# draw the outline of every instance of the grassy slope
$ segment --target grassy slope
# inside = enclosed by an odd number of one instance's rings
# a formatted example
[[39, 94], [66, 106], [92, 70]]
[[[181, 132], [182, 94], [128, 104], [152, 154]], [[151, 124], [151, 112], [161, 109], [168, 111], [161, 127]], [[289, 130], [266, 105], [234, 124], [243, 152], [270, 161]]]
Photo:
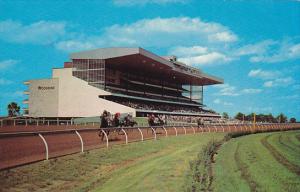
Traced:
[[182, 191], [186, 172], [189, 167], [189, 161], [196, 157], [196, 155], [201, 149], [201, 147], [208, 143], [212, 138], [221, 139], [224, 134], [199, 134], [193, 135], [164, 138], [157, 141], [149, 141], [133, 143], [126, 146], [114, 146], [108, 150], [104, 149], [99, 149], [90, 151], [84, 154], [76, 154], [33, 164], [5, 171], [0, 172], [0, 191], [85, 191], [90, 190], [103, 191]]
[[[269, 133], [251, 135], [233, 139], [224, 145], [219, 151], [214, 168], [215, 179], [213, 185], [215, 191], [293, 191], [300, 191], [300, 177], [294, 172], [289, 169], [283, 164], [276, 160], [268, 148], [267, 148], [261, 143], [264, 138], [273, 147], [290, 163], [298, 165], [300, 161], [299, 150], [300, 141], [295, 137], [300, 134], [299, 130], [293, 132]], [[281, 140], [284, 145], [279, 143], [279, 137], [281, 134]], [[286, 145], [291, 147], [284, 146]]]

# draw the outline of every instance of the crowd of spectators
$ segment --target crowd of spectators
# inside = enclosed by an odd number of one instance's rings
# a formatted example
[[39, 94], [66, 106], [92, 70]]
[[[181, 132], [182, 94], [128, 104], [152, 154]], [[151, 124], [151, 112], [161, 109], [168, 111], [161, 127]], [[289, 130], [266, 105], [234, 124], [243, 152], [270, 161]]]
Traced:
[[[166, 115], [166, 120], [169, 122], [178, 122], [193, 123], [197, 123], [199, 118], [201, 117], [198, 116], [181, 116], [175, 115], [177, 116], [173, 115]], [[210, 123], [216, 123], [220, 122], [220, 118], [212, 117], [202, 117], [201, 118], [204, 122], [205, 123], [209, 124]]]
[[196, 106], [188, 106], [180, 105], [182, 106], [169, 104], [157, 103], [153, 103], [141, 101], [137, 101], [119, 100], [114, 100], [115, 102], [131, 107], [135, 109], [138, 109], [152, 111], [164, 111], [169, 112], [188, 113], [202, 113], [216, 114], [216, 113], [209, 111], [204, 110]]
[[[172, 104], [156, 103], [145, 101], [141, 101], [131, 100], [119, 98], [114, 98], [116, 99], [110, 99], [110, 100], [121, 104], [135, 109], [145, 110], [145, 112], [149, 114], [147, 116], [148, 118], [148, 122], [150, 126], [161, 125], [165, 125], [169, 122], [170, 123], [176, 122], [193, 123], [198, 123], [199, 119], [199, 116], [192, 116], [187, 114], [187, 113], [191, 113], [193, 114], [197, 113], [202, 114], [208, 114], [217, 115], [217, 113], [211, 110], [205, 110], [199, 107], [195, 106], [180, 105]], [[219, 119], [221, 118], [211, 117], [201, 117], [201, 120], [205, 123], [215, 123], [221, 120]], [[163, 115], [162, 114], [158, 115], [157, 112], [175, 112], [179, 114], [170, 115], [169, 114]], [[151, 113], [151, 111], [155, 111], [155, 113]], [[183, 114], [181, 116], [180, 113], [181, 113]]]

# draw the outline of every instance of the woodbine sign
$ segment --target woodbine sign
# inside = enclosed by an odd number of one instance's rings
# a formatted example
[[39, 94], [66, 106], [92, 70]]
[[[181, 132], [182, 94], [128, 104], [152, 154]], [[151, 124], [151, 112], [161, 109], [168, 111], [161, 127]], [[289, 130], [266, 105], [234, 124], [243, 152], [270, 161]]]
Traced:
[[53, 86], [38, 86], [38, 90], [53, 90], [56, 88]]

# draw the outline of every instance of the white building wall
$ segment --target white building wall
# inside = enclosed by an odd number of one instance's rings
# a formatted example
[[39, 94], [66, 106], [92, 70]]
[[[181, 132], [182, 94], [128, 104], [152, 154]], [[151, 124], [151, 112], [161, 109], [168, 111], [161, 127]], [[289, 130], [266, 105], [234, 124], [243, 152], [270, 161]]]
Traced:
[[99, 98], [99, 95], [110, 95], [110, 93], [106, 91], [97, 88], [89, 85], [87, 82], [73, 76], [72, 75], [72, 68], [64, 68], [60, 69], [53, 69], [53, 78], [59, 78], [58, 105], [58, 117], [82, 117], [99, 116], [102, 114], [103, 110], [107, 110], [112, 113], [120, 112], [121, 113], [130, 113], [135, 117], [135, 109], [113, 102], [103, 99]]
[[53, 79], [31, 80], [29, 86], [29, 95], [28, 102], [29, 116], [34, 117], [57, 117], [58, 115], [58, 104], [59, 80], [54, 78], [55, 79]]

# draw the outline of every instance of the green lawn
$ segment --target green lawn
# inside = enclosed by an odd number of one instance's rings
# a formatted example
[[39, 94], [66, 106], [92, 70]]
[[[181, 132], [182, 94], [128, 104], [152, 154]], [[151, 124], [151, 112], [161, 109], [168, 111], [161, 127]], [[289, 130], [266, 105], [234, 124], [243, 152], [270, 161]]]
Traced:
[[162, 138], [156, 141], [152, 140], [148, 141], [132, 143], [125, 145], [114, 146], [108, 149], [97, 149], [81, 154], [70, 155], [58, 158], [40, 162], [5, 171], [0, 172], [0, 191], [113, 191], [173, 191], [183, 191], [185, 188], [186, 176], [190, 170], [189, 164], [191, 160], [195, 159], [197, 155], [208, 142], [214, 139], [219, 140], [223, 139], [224, 134], [211, 133], [203, 134], [174, 136], [166, 138]]
[[249, 135], [233, 139], [223, 145], [219, 151], [213, 170], [214, 175], [213, 186], [214, 191], [270, 191], [274, 192], [289, 191], [300, 191], [300, 143], [299, 139], [300, 131], [290, 131], [288, 132], [266, 133]]

